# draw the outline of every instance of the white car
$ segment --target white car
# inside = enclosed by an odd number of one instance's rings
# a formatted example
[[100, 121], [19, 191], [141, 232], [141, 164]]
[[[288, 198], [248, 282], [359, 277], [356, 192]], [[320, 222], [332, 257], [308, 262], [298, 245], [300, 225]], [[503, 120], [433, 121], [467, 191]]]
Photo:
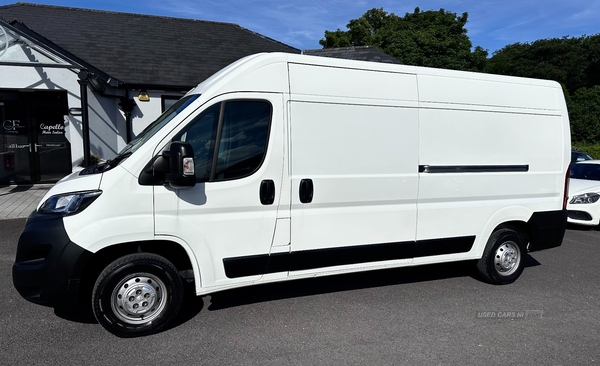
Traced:
[[600, 221], [600, 160], [588, 160], [586, 161], [578, 162], [571, 165], [570, 170], [569, 195], [567, 207], [568, 213], [568, 222], [576, 224], [592, 226], [599, 225]]
[[571, 154], [571, 161], [572, 163], [582, 161], [593, 160], [593, 158], [587, 154], [583, 152], [577, 151], [572, 151]]

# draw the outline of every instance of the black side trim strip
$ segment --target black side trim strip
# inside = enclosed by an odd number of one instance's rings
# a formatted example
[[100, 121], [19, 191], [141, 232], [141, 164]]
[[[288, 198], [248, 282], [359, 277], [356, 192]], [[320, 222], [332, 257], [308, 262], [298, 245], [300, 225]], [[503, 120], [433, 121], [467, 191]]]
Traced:
[[439, 166], [423, 165], [419, 165], [419, 172], [422, 173], [478, 173], [501, 172], [528, 172], [529, 168], [529, 165], [495, 165], [473, 166], [468, 165], [460, 166]]
[[312, 269], [326, 267], [361, 263], [413, 258], [416, 250], [415, 242], [401, 242], [397, 243], [390, 243], [369, 245], [353, 246], [347, 247], [300, 251], [291, 253], [292, 261], [290, 270], [294, 271]]
[[278, 253], [270, 255], [256, 255], [223, 259], [226, 277], [233, 278], [271, 273], [312, 269], [343, 265], [412, 258], [446, 254], [462, 253], [470, 251], [475, 240], [475, 236], [428, 240], [378, 244], [310, 250], [287, 253]]
[[[261, 274], [270, 272], [266, 272], [267, 266], [269, 262], [269, 255], [256, 255], [252, 256], [231, 258], [224, 258], [223, 260], [226, 276], [229, 278], [235, 278]], [[288, 256], [288, 254], [284, 252], [284, 256]], [[286, 271], [283, 268], [282, 271]]]
[[422, 257], [447, 254], [464, 253], [470, 251], [474, 243], [476, 236], [468, 236], [466, 237], [461, 237], [442, 239], [435, 239], [419, 241], [417, 243], [417, 252], [415, 257]]

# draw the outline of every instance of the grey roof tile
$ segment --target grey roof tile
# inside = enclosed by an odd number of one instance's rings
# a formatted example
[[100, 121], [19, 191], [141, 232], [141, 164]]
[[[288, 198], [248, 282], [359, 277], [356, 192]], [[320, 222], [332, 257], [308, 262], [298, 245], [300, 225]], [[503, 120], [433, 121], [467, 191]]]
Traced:
[[277, 52], [300, 53], [297, 49], [234, 24], [187, 19], [102, 11], [24, 3], [0, 6], [0, 17], [7, 21], [16, 20], [61, 48], [114, 78], [133, 85], [191, 86], [195, 85], [230, 63], [247, 55], [262, 52]]

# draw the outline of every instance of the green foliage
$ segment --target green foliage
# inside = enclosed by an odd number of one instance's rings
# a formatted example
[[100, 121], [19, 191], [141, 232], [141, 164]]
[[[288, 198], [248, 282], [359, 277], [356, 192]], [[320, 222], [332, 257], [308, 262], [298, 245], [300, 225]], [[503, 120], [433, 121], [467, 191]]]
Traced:
[[347, 26], [348, 30], [325, 31], [325, 38], [319, 41], [324, 48], [359, 46], [375, 46], [405, 64], [432, 67], [476, 71], [483, 71], [486, 63], [487, 51], [478, 46], [471, 50], [472, 46], [465, 27], [468, 19], [468, 12], [459, 16], [455, 13], [448, 12], [443, 9], [436, 11], [422, 11], [418, 8], [402, 17], [386, 12], [381, 8], [374, 8], [369, 10], [359, 18], [350, 20]]
[[422, 11], [418, 8], [402, 17], [386, 12], [381, 8], [373, 8], [357, 19], [351, 19], [347, 25], [348, 30], [325, 31], [325, 37], [319, 42], [324, 48], [358, 46], [375, 46], [406, 64], [432, 67], [485, 72], [498, 74], [554, 80], [562, 84], [564, 89], [570, 116], [573, 143], [591, 150], [591, 155], [600, 158], [600, 154], [590, 146], [600, 143], [600, 35], [543, 39], [530, 43], [517, 43], [508, 45], [494, 53], [491, 58], [487, 60], [487, 51], [478, 46], [473, 48], [465, 27], [468, 19], [467, 12], [460, 15], [441, 9], [437, 11]]
[[572, 141], [588, 144], [600, 142], [600, 86], [597, 85], [592, 88], [579, 88], [568, 100], [568, 108], [571, 125]]
[[568, 106], [572, 135], [572, 140], [575, 144], [582, 143], [587, 145], [600, 143], [600, 35], [571, 37], [538, 40], [530, 44], [519, 43], [508, 45], [498, 51], [488, 60], [485, 71], [499, 74], [555, 80], [563, 85]]
[[578, 143], [572, 145], [572, 150], [575, 150], [583, 152], [589, 155], [593, 158], [596, 159], [600, 159], [600, 144], [588, 144]]
[[[100, 162], [104, 160], [97, 155], [91, 154], [90, 157], [90, 166], [93, 165], [100, 163]], [[84, 161], [82, 160], [79, 164], [79, 166], [84, 167]]]
[[485, 71], [491, 73], [555, 80], [566, 86], [570, 94], [583, 87], [589, 87], [600, 84], [599, 76], [600, 44], [600, 35], [571, 38], [566, 37], [560, 38], [538, 40], [530, 44], [526, 43], [517, 43], [508, 45], [494, 53], [487, 63]]

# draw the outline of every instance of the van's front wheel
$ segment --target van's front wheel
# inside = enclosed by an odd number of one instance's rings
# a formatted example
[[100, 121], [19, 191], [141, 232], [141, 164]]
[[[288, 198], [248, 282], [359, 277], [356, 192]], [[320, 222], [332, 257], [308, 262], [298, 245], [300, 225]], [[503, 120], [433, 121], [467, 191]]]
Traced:
[[516, 232], [510, 229], [499, 229], [490, 236], [482, 257], [477, 263], [477, 268], [484, 279], [493, 284], [508, 284], [514, 282], [522, 273], [525, 265], [526, 251], [526, 245], [524, 239]]
[[176, 269], [169, 261], [162, 257], [151, 253], [135, 253], [120, 258], [111, 263], [102, 271], [95, 284], [92, 296], [92, 305], [95, 317], [102, 326], [110, 332], [120, 337], [134, 337], [154, 333], [164, 328], [175, 318], [183, 300], [183, 287], [181, 279]]

